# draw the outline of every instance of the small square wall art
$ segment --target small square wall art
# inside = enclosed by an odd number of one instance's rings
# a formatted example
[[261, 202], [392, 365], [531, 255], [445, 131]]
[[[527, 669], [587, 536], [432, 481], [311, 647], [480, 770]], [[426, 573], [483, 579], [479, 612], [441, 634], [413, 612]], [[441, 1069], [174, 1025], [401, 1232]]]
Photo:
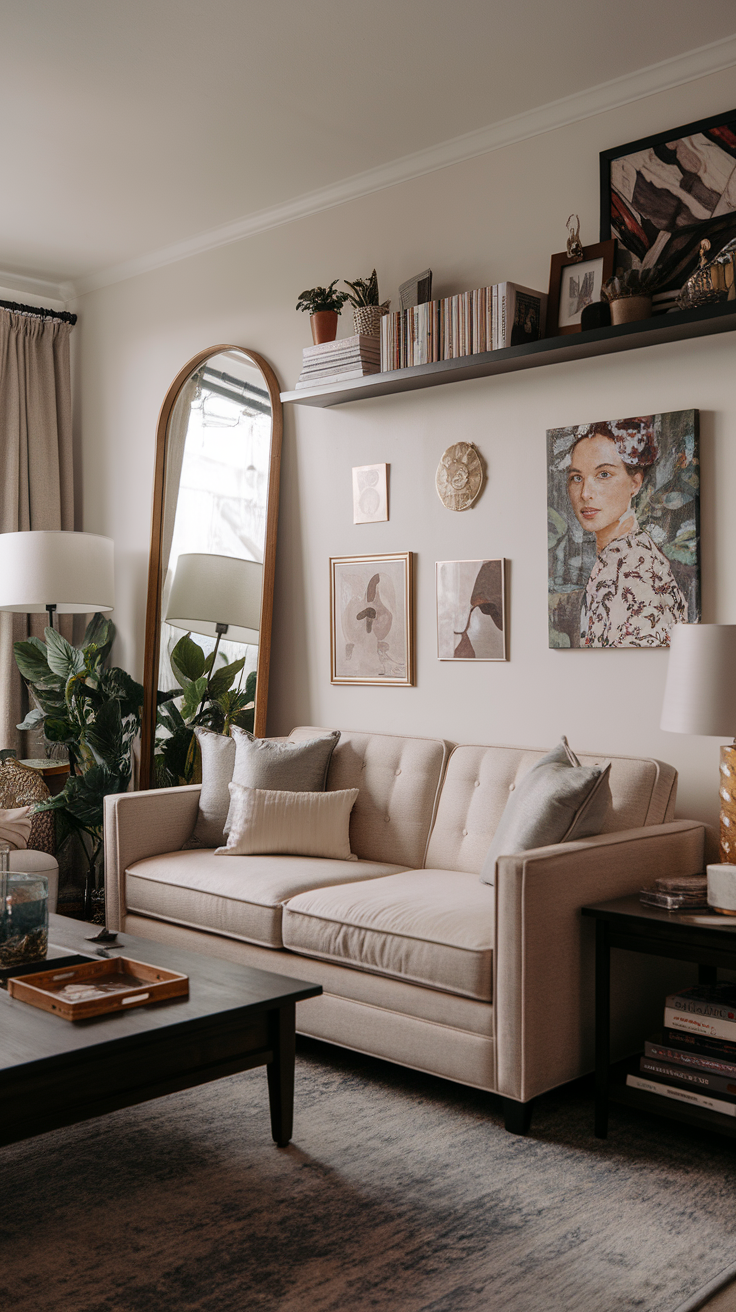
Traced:
[[388, 521], [387, 471], [388, 465], [384, 463], [352, 468], [353, 500], [353, 524], [360, 524], [384, 521]]
[[505, 611], [505, 559], [499, 558], [486, 560], [437, 561], [436, 570], [437, 623], [438, 631], [438, 656], [440, 660], [464, 660], [503, 661], [507, 659]]
[[389, 555], [330, 558], [331, 602], [331, 682], [338, 684], [375, 684], [409, 686], [414, 684], [413, 622], [413, 554], [409, 552]]
[[548, 488], [548, 602], [549, 646], [555, 648], [588, 647], [668, 648], [672, 626], [700, 620], [700, 551], [698, 411], [686, 410], [558, 428], [547, 432]]

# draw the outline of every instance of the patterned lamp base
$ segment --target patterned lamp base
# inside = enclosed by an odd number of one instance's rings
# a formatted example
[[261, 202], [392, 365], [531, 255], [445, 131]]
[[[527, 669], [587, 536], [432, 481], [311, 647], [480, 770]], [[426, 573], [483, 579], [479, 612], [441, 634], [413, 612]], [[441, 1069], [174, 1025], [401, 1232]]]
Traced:
[[721, 746], [720, 753], [720, 863], [725, 864], [736, 864], [736, 743]]

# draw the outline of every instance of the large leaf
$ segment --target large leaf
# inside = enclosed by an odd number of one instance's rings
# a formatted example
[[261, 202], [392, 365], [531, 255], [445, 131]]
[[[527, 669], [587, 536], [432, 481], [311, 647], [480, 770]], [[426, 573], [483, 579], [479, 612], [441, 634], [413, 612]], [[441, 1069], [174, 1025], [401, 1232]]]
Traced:
[[49, 741], [73, 746], [77, 744], [79, 737], [79, 732], [77, 726], [72, 724], [67, 718], [50, 716], [46, 720], [44, 726], [45, 737]]
[[189, 683], [185, 690], [181, 710], [182, 717], [187, 720], [194, 716], [204, 696], [207, 686], [207, 682], [206, 677], [202, 676]]
[[86, 771], [84, 775], [70, 777], [61, 793], [41, 804], [38, 810], [65, 811], [68, 820], [95, 836], [99, 835], [103, 819], [103, 799], [107, 795], [126, 791], [130, 780], [130, 772], [115, 774], [102, 765], [94, 765]]
[[169, 774], [171, 781], [177, 783], [186, 777], [186, 765], [190, 744], [193, 737], [192, 729], [183, 724], [172, 736], [165, 741], [159, 754], [165, 763], [165, 767]]
[[251, 670], [246, 679], [244, 692], [246, 697], [249, 702], [255, 699], [257, 679], [257, 670]]
[[32, 684], [49, 679], [50, 672], [46, 646], [39, 638], [33, 637], [27, 640], [16, 642], [13, 647], [17, 666], [22, 676]]
[[245, 657], [223, 667], [211, 676], [209, 687], [209, 695], [212, 699], [216, 699], [223, 693], [230, 689], [236, 677], [244, 667]]
[[46, 627], [45, 634], [48, 664], [52, 672], [67, 680], [75, 678], [84, 672], [85, 666], [84, 652], [74, 647], [56, 630]]
[[34, 708], [27, 713], [23, 722], [15, 727], [23, 731], [28, 731], [36, 729], [42, 724], [45, 718], [45, 712], [39, 708]]
[[112, 699], [103, 705], [95, 717], [93, 724], [86, 730], [86, 740], [98, 765], [107, 767], [116, 772], [123, 763], [123, 747], [121, 706], [116, 700]]
[[197, 680], [203, 675], [205, 666], [205, 656], [202, 648], [191, 639], [190, 635], [186, 633], [177, 643], [172, 651], [170, 659], [176, 673], [183, 676], [182, 687], [188, 686], [189, 682]]
[[122, 716], [135, 716], [139, 722], [142, 714], [144, 695], [144, 688], [123, 670], [117, 667], [99, 672], [99, 689], [107, 697], [116, 699], [120, 706]]
[[116, 631], [112, 621], [98, 612], [93, 617], [86, 629], [82, 643], [82, 649], [94, 648], [94, 662], [99, 665], [107, 658], [113, 643]]

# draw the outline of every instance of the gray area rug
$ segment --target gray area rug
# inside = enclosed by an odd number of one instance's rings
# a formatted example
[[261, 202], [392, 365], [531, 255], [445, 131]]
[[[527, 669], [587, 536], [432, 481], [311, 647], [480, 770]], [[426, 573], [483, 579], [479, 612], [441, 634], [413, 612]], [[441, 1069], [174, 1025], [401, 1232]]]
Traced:
[[278, 1151], [270, 1141], [265, 1072], [261, 1069], [0, 1150], [0, 1308], [19, 1312], [439, 1312], [672, 1312], [733, 1260], [736, 1252], [736, 1158], [729, 1142], [623, 1109], [613, 1109], [611, 1136], [605, 1143], [592, 1138], [592, 1098], [587, 1086], [575, 1086], [542, 1098], [526, 1140], [503, 1131], [500, 1099], [301, 1039], [298, 1060], [295, 1140], [290, 1148]]

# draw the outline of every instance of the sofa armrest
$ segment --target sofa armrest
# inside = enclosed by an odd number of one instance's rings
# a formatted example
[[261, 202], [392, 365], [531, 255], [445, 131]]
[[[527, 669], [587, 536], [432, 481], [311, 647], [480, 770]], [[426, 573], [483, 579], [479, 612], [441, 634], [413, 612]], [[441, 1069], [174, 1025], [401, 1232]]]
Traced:
[[[498, 1092], [523, 1102], [593, 1069], [594, 1031], [594, 923], [580, 915], [580, 907], [634, 894], [660, 876], [693, 874], [704, 870], [704, 825], [689, 821], [677, 821], [542, 848], [498, 859], [495, 890], [496, 918], [494, 961], [494, 997]], [[635, 964], [627, 973], [631, 986], [628, 1000], [612, 985], [612, 1022], [617, 1003], [645, 1011], [653, 988], [643, 989], [639, 1000], [632, 991], [639, 974]], [[652, 958], [639, 959], [650, 965]]]
[[104, 798], [104, 832], [106, 924], [110, 930], [121, 930], [125, 914], [125, 871], [132, 864], [147, 857], [159, 855], [180, 849], [194, 829], [201, 785], [185, 786], [109, 795]]

